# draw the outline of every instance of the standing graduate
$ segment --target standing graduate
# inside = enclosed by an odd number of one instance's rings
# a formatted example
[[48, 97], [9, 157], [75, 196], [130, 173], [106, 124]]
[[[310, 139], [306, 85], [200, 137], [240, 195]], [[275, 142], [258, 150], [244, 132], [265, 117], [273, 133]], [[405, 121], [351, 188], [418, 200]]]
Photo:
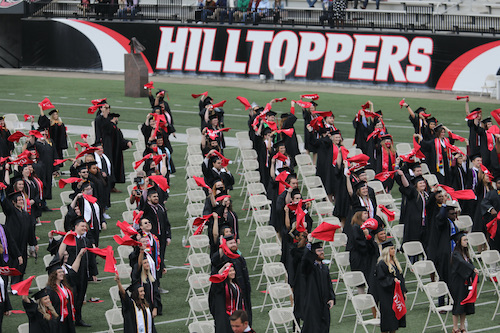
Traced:
[[326, 333], [330, 332], [330, 310], [335, 303], [336, 298], [334, 293], [329, 270], [327, 265], [322, 262], [324, 259], [324, 250], [321, 242], [310, 243], [313, 239], [311, 235], [308, 235], [309, 243], [304, 251], [301, 266], [301, 271], [303, 279], [302, 292], [302, 314], [304, 323], [301, 332], [306, 333]]
[[[479, 271], [474, 266], [471, 258], [469, 254], [468, 241], [467, 234], [463, 232], [458, 232], [452, 236], [455, 243], [455, 247], [452, 256], [451, 261], [450, 280], [449, 287], [451, 295], [454, 301], [452, 310], [453, 320], [453, 333], [466, 332], [465, 321], [466, 315], [475, 314], [475, 307], [473, 302], [468, 302], [462, 305], [461, 303], [468, 296], [470, 288], [472, 288], [474, 277], [478, 275]], [[460, 320], [460, 330], [458, 327], [458, 323]]]
[[65, 277], [65, 273], [61, 267], [57, 262], [55, 262], [46, 268], [49, 275], [46, 290], [52, 304], [58, 316], [57, 323], [57, 329], [53, 332], [62, 333], [76, 333], [75, 324], [75, 297]]
[[[104, 153], [111, 159], [112, 167], [112, 173], [114, 174], [116, 183], [125, 183], [125, 176], [123, 155], [123, 151], [132, 147], [132, 141], [124, 139], [122, 132], [117, 126], [120, 114], [114, 113], [109, 113], [108, 117], [103, 121], [102, 132], [103, 135], [102, 140], [104, 148]], [[112, 192], [117, 192], [116, 188], [112, 187]]]
[[295, 160], [295, 156], [300, 153], [298, 145], [297, 136], [293, 125], [297, 122], [297, 118], [294, 114], [290, 113], [285, 113], [281, 114], [280, 121], [280, 126], [279, 126], [281, 130], [289, 129], [293, 129], [293, 132], [291, 136], [286, 135], [285, 133], [281, 133], [281, 137], [278, 141], [283, 141], [286, 148], [286, 150], [289, 155], [291, 159], [291, 166], [296, 164]]
[[[486, 229], [486, 224], [496, 217], [500, 209], [500, 174], [494, 178], [495, 185], [497, 186], [497, 190], [492, 190], [488, 191], [482, 200], [480, 204], [481, 213], [483, 218], [483, 230]], [[500, 250], [500, 237], [495, 237], [495, 239], [490, 239], [490, 245], [491, 249], [496, 250]]]
[[6, 316], [10, 316], [12, 313], [12, 307], [9, 296], [8, 287], [7, 289], [8, 283], [7, 276], [2, 275], [1, 277], [0, 275], [0, 333], [2, 332], [2, 326], [4, 314]]
[[7, 140], [8, 138], [11, 134], [10, 130], [6, 128], [5, 120], [4, 116], [0, 116], [0, 157], [6, 157], [11, 155], [14, 149], [14, 143], [10, 141]]
[[107, 230], [107, 224], [103, 216], [103, 210], [97, 202], [93, 202], [97, 199], [93, 195], [93, 188], [89, 181], [85, 181], [82, 185], [81, 192], [74, 197], [78, 199], [77, 203], [82, 217], [84, 221], [88, 223], [88, 228], [86, 236], [97, 246], [99, 245], [99, 238], [101, 230]]
[[122, 305], [122, 313], [124, 320], [124, 333], [156, 333], [156, 329], [154, 325], [154, 320], [150, 306], [145, 298], [145, 294], [144, 287], [138, 282], [134, 283], [127, 288], [131, 293], [130, 297], [123, 287], [117, 274], [114, 279], [117, 282], [119, 294]]
[[376, 281], [377, 295], [379, 300], [381, 317], [380, 320], [380, 327], [382, 332], [394, 332], [400, 327], [406, 327], [406, 316], [404, 316], [398, 320], [392, 307], [395, 286], [399, 281], [405, 300], [407, 291], [405, 285], [405, 281], [403, 275], [403, 271], [396, 256], [396, 250], [391, 240], [386, 240], [382, 245], [382, 253], [378, 260], [375, 273], [376, 277]]
[[41, 105], [39, 105], [40, 109], [40, 115], [38, 119], [38, 124], [40, 128], [48, 128], [49, 137], [51, 140], [55, 149], [57, 159], [63, 159], [63, 150], [68, 149], [66, 127], [64, 123], [59, 119], [59, 112], [56, 108], [49, 111], [49, 118], [45, 115]]
[[59, 316], [52, 303], [46, 288], [44, 288], [33, 295], [34, 300], [24, 295], [22, 296], [24, 309], [28, 317], [29, 325], [29, 333], [54, 333], [59, 332], [58, 323]]
[[32, 246], [36, 246], [36, 251], [38, 251], [37, 242], [34, 231], [33, 219], [24, 209], [25, 202], [21, 192], [12, 192], [8, 198], [2, 195], [2, 205], [3, 211], [6, 216], [6, 221], [5, 226], [19, 250], [22, 260], [19, 260], [19, 266], [13, 266], [16, 268], [23, 274], [19, 276], [14, 276], [10, 279], [12, 284], [22, 281], [25, 270], [27, 265], [28, 253], [27, 249], [28, 245]]
[[147, 243], [140, 247], [140, 252], [138, 258], [137, 265], [133, 268], [132, 277], [133, 282], [138, 282], [144, 289], [146, 302], [148, 303], [151, 310], [152, 316], [154, 319], [157, 315], [161, 315], [162, 308], [161, 307], [161, 299], [158, 282], [156, 278], [157, 277], [156, 270], [153, 258], [145, 251], [149, 248]]
[[108, 121], [108, 117], [111, 109], [111, 107], [108, 102], [107, 104], [106, 98], [101, 101], [101, 106], [96, 113], [96, 116], [94, 122], [95, 137], [95, 141], [102, 141], [103, 135], [104, 135], [103, 130], [103, 126], [106, 121]]
[[238, 284], [238, 281], [236, 277], [236, 271], [231, 263], [227, 263], [217, 272], [219, 273], [211, 276], [210, 281], [212, 282], [209, 293], [209, 303], [210, 311], [215, 320], [215, 333], [232, 333], [229, 317], [237, 310], [244, 310], [246, 309], [242, 291]]

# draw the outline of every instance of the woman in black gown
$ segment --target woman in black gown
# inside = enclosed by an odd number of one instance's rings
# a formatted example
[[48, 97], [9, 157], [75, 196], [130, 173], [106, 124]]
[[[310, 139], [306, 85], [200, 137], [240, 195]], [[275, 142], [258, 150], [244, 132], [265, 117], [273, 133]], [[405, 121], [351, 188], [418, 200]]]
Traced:
[[50, 138], [55, 148], [56, 154], [56, 159], [63, 159], [63, 150], [66, 150], [68, 148], [66, 127], [64, 123], [59, 119], [59, 111], [55, 109], [49, 111], [49, 116], [47, 117], [44, 113], [40, 105], [40, 114], [38, 121], [38, 125], [42, 128], [48, 128]]
[[395, 247], [390, 239], [382, 243], [382, 253], [378, 260], [375, 274], [376, 276], [376, 285], [379, 302], [381, 317], [380, 327], [382, 332], [394, 332], [400, 327], [406, 327], [406, 320], [405, 316], [398, 320], [393, 309], [392, 310], [395, 285], [398, 281], [401, 285], [401, 290], [406, 301], [407, 297], [406, 295], [407, 291], [403, 275], [403, 271], [397, 259]]
[[212, 283], [209, 294], [209, 300], [210, 310], [215, 320], [215, 333], [232, 333], [229, 317], [235, 310], [245, 310], [245, 306], [243, 296], [241, 289], [238, 285], [236, 277], [236, 272], [231, 263], [227, 263], [219, 270], [219, 274], [213, 275], [211, 278]]
[[[146, 247], [142, 245], [138, 259], [137, 265], [133, 271], [133, 281], [139, 281], [140, 285], [144, 288], [146, 302], [150, 305], [152, 316], [153, 318], [161, 314], [161, 295], [160, 297], [158, 282], [156, 274], [156, 270], [154, 260], [151, 256], [147, 256], [144, 251]], [[153, 266], [153, 270], [151, 269]]]
[[55, 263], [46, 268], [49, 276], [46, 289], [55, 310], [60, 319], [58, 319], [56, 332], [61, 333], [75, 333], [75, 316], [74, 295], [65, 277], [64, 271], [58, 263]]
[[44, 288], [33, 295], [34, 301], [27, 296], [23, 296], [23, 305], [29, 321], [29, 333], [52, 333], [59, 332], [58, 327], [58, 322], [59, 316], [56, 311], [51, 302], [50, 297], [46, 289]]
[[[451, 295], [454, 301], [452, 312], [453, 318], [453, 333], [466, 332], [465, 323], [466, 315], [474, 314], [475, 310], [474, 303], [466, 303], [462, 306], [461, 303], [468, 295], [470, 286], [471, 286], [475, 276], [479, 274], [478, 270], [475, 268], [469, 255], [467, 234], [463, 232], [458, 233], [451, 236], [455, 242], [455, 247], [452, 254], [451, 263], [450, 281], [449, 285]], [[458, 329], [458, 323], [460, 319], [460, 329]]]

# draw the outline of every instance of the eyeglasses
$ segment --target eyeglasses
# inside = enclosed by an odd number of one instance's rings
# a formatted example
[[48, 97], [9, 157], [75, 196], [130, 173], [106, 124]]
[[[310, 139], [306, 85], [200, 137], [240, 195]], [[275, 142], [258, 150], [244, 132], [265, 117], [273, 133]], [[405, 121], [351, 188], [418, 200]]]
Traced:
[[142, 224], [151, 224], [151, 222], [147, 221], [143, 221]]
[[88, 170], [83, 170], [81, 171], [79, 172], [81, 173], [88, 173]]

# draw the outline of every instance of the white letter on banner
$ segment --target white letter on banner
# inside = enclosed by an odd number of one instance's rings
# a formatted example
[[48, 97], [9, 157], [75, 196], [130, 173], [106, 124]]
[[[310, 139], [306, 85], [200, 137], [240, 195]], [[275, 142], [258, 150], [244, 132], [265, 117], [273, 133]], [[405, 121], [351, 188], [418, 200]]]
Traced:
[[315, 61], [319, 59], [324, 55], [326, 44], [326, 40], [323, 34], [321, 33], [299, 32], [301, 39], [297, 63], [295, 74], [295, 76], [300, 77], [305, 77], [307, 74], [308, 66], [310, 61]]
[[430, 55], [434, 54], [433, 53], [433, 39], [426, 37], [415, 37], [412, 41], [410, 46], [409, 57], [409, 63], [412, 65], [408, 65], [406, 69], [406, 73], [407, 81], [413, 83], [424, 83], [428, 80], [431, 69], [431, 64], [432, 64]]
[[349, 79], [354, 80], [364, 80], [373, 81], [375, 73], [375, 68], [363, 68], [364, 63], [375, 63], [377, 54], [377, 51], [367, 51], [367, 47], [378, 47], [380, 42], [380, 36], [372, 35], [353, 35], [356, 41], [353, 54], [351, 63], [351, 67], [349, 75]]
[[327, 33], [326, 36], [328, 40], [323, 66], [322, 74], [322, 78], [333, 78], [334, 76], [335, 66], [337, 62], [343, 62], [347, 60], [351, 56], [353, 49], [353, 40], [351, 36], [347, 34], [343, 34]]
[[189, 28], [190, 34], [188, 48], [188, 50], [184, 67], [184, 71], [196, 71], [197, 67], [199, 54], [201, 46], [201, 41], [203, 29], [201, 28]]
[[237, 29], [227, 29], [228, 37], [226, 49], [226, 53], [224, 62], [223, 73], [230, 73], [245, 74], [246, 66], [246, 62], [240, 62], [236, 61], [241, 32], [241, 30]]
[[177, 28], [176, 41], [172, 42], [174, 27], [160, 27], [161, 33], [160, 45], [159, 45], [157, 58], [156, 69], [163, 69], [167, 70], [168, 63], [170, 54], [172, 53], [172, 61], [170, 69], [173, 70], [182, 70], [182, 62], [183, 64], [185, 50], [188, 32], [187, 28]]
[[213, 28], [203, 28], [204, 35], [202, 51], [199, 68], [199, 71], [204, 72], [221, 72], [221, 67], [222, 61], [216, 61], [212, 60], [216, 34], [217, 29]]
[[247, 30], [246, 42], [252, 42], [252, 44], [248, 66], [247, 74], [260, 74], [260, 72], [265, 43], [270, 43], [273, 39], [274, 31], [264, 30]]
[[[298, 38], [296, 34], [290, 31], [280, 31], [273, 39], [270, 49], [268, 59], [268, 64], [270, 72], [274, 75], [275, 68], [285, 68], [285, 75], [288, 75], [293, 69], [295, 65], [297, 57], [298, 47]], [[281, 64], [281, 57], [283, 46], [286, 41], [286, 48], [284, 54], [284, 58], [282, 66]]]
[[387, 82], [389, 73], [390, 70], [395, 82], [407, 82], [400, 62], [407, 57], [409, 46], [409, 42], [405, 37], [399, 36], [381, 36], [382, 42], [379, 58], [376, 77], [376, 81], [382, 81]]

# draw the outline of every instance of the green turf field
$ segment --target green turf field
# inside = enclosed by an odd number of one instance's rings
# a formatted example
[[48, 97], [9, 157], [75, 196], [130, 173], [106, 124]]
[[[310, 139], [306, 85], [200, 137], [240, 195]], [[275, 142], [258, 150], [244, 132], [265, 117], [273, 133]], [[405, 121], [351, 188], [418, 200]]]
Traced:
[[[82, 79], [0, 76], [0, 114], [15, 113], [21, 120], [23, 114], [39, 115], [37, 103], [47, 96], [60, 111], [60, 115], [67, 125], [89, 126], [94, 117], [86, 112], [92, 99], [107, 97], [114, 111], [121, 114], [119, 126], [123, 129], [137, 129], [137, 125], [143, 122], [149, 110], [148, 98], [129, 98], [123, 96], [123, 82], [119, 76], [116, 80]], [[171, 292], [162, 295], [164, 314], [156, 319], [158, 332], [187, 332], [186, 319], [190, 307], [185, 300], [188, 289], [185, 261], [188, 250], [182, 247], [181, 240], [185, 234], [185, 182], [184, 159], [186, 143], [174, 143], [174, 161], [178, 171], [171, 180], [171, 196], [166, 204], [173, 229], [173, 240], [166, 253], [168, 272], [160, 284]], [[299, 98], [300, 93], [283, 91], [259, 91], [223, 87], [219, 85], [185, 85], [180, 78], [176, 84], [154, 84], [159, 88], [168, 89], [170, 104], [178, 133], [185, 133], [186, 128], [199, 126], [198, 101], [191, 98], [190, 93], [200, 93], [207, 90], [216, 102], [226, 99], [225, 112], [225, 126], [233, 129], [228, 136], [234, 136], [235, 131], [246, 131], [247, 115], [243, 107], [235, 98], [238, 94], [262, 105], [276, 97]], [[352, 119], [361, 105], [370, 100], [375, 104], [375, 110], [382, 109], [386, 125], [397, 142], [410, 142], [413, 131], [406, 111], [399, 108], [398, 102], [404, 95], [392, 97], [343, 95], [335, 94], [332, 87], [332, 93], [320, 93], [319, 110], [333, 110], [336, 117], [336, 123], [346, 137], [353, 137]], [[83, 309], [83, 319], [93, 327], [85, 329], [77, 328], [78, 332], [96, 332], [109, 330], [103, 313], [112, 307], [108, 289], [115, 284], [110, 273], [102, 273], [102, 283], [89, 285], [87, 297], [100, 297], [103, 303], [87, 303]], [[418, 106], [425, 106], [437, 119], [462, 136], [467, 136], [463, 102], [457, 102], [451, 94], [449, 100], [417, 99], [406, 99], [415, 110]], [[490, 292], [481, 294], [477, 302], [476, 314], [469, 317], [469, 330], [481, 330], [494, 325], [498, 331], [500, 318], [490, 321], [496, 304], [497, 296]], [[119, 232], [115, 224], [126, 208], [124, 202], [127, 183], [116, 186], [125, 193], [111, 195], [113, 204], [109, 212], [112, 218], [108, 224], [108, 230], [101, 234], [102, 247], [109, 245], [117, 246], [111, 237]], [[26, 276], [45, 274], [42, 258], [46, 253], [47, 232], [53, 228], [53, 222], [36, 228], [41, 244], [38, 262], [30, 258]], [[354, 317], [345, 318], [339, 325], [338, 321], [345, 299], [345, 293], [340, 293], [337, 298], [337, 304], [332, 311], [332, 332], [350, 332], [354, 326]], [[427, 311], [426, 305], [418, 305], [407, 315], [408, 331], [415, 332], [421, 331], [425, 322]], [[260, 270], [252, 271], [257, 252], [249, 253], [254, 234], [242, 239], [241, 250], [247, 260], [252, 276], [252, 286], [256, 287]], [[264, 332], [268, 322], [269, 305], [262, 311], [254, 309], [254, 328], [258, 332]], [[16, 314], [4, 319], [4, 332], [15, 332], [18, 325], [27, 321], [25, 314]], [[242, 200], [238, 188], [232, 193], [235, 209], [241, 220], [247, 212], [241, 210]], [[254, 307], [262, 304], [264, 296], [262, 286], [259, 291], [253, 290], [252, 301]], [[47, 204], [53, 209], [62, 205], [59, 198], [60, 188], [53, 188], [54, 199]], [[125, 152], [126, 172], [132, 172], [133, 149]], [[480, 107], [487, 111], [498, 108], [496, 104], [471, 103], [471, 108]], [[43, 214], [42, 220], [51, 221], [61, 218], [59, 211]], [[273, 109], [279, 113], [289, 111], [289, 103], [276, 103]], [[20, 297], [11, 296], [14, 309], [22, 309]], [[237, 149], [229, 148], [224, 152], [227, 157], [234, 158]], [[249, 225], [240, 220], [241, 235], [245, 235]], [[301, 119], [295, 126], [298, 134], [303, 133], [303, 123]], [[416, 283], [408, 283], [409, 290], [414, 292]], [[80, 140], [79, 136], [71, 135], [73, 143]], [[423, 293], [419, 293], [418, 301], [424, 301]], [[103, 261], [99, 259], [99, 268], [102, 272]], [[415, 280], [410, 272], [406, 280]], [[397, 189], [393, 191], [394, 197], [399, 197]], [[486, 289], [492, 289], [491, 283], [486, 283]], [[230, 165], [230, 171], [235, 171], [235, 165]], [[413, 301], [413, 294], [409, 294], [409, 302]], [[301, 93], [315, 93], [314, 89]], [[74, 151], [70, 148], [70, 154], [74, 157]], [[350, 305], [347, 310], [353, 313]], [[237, 182], [240, 176], [235, 175]]]

